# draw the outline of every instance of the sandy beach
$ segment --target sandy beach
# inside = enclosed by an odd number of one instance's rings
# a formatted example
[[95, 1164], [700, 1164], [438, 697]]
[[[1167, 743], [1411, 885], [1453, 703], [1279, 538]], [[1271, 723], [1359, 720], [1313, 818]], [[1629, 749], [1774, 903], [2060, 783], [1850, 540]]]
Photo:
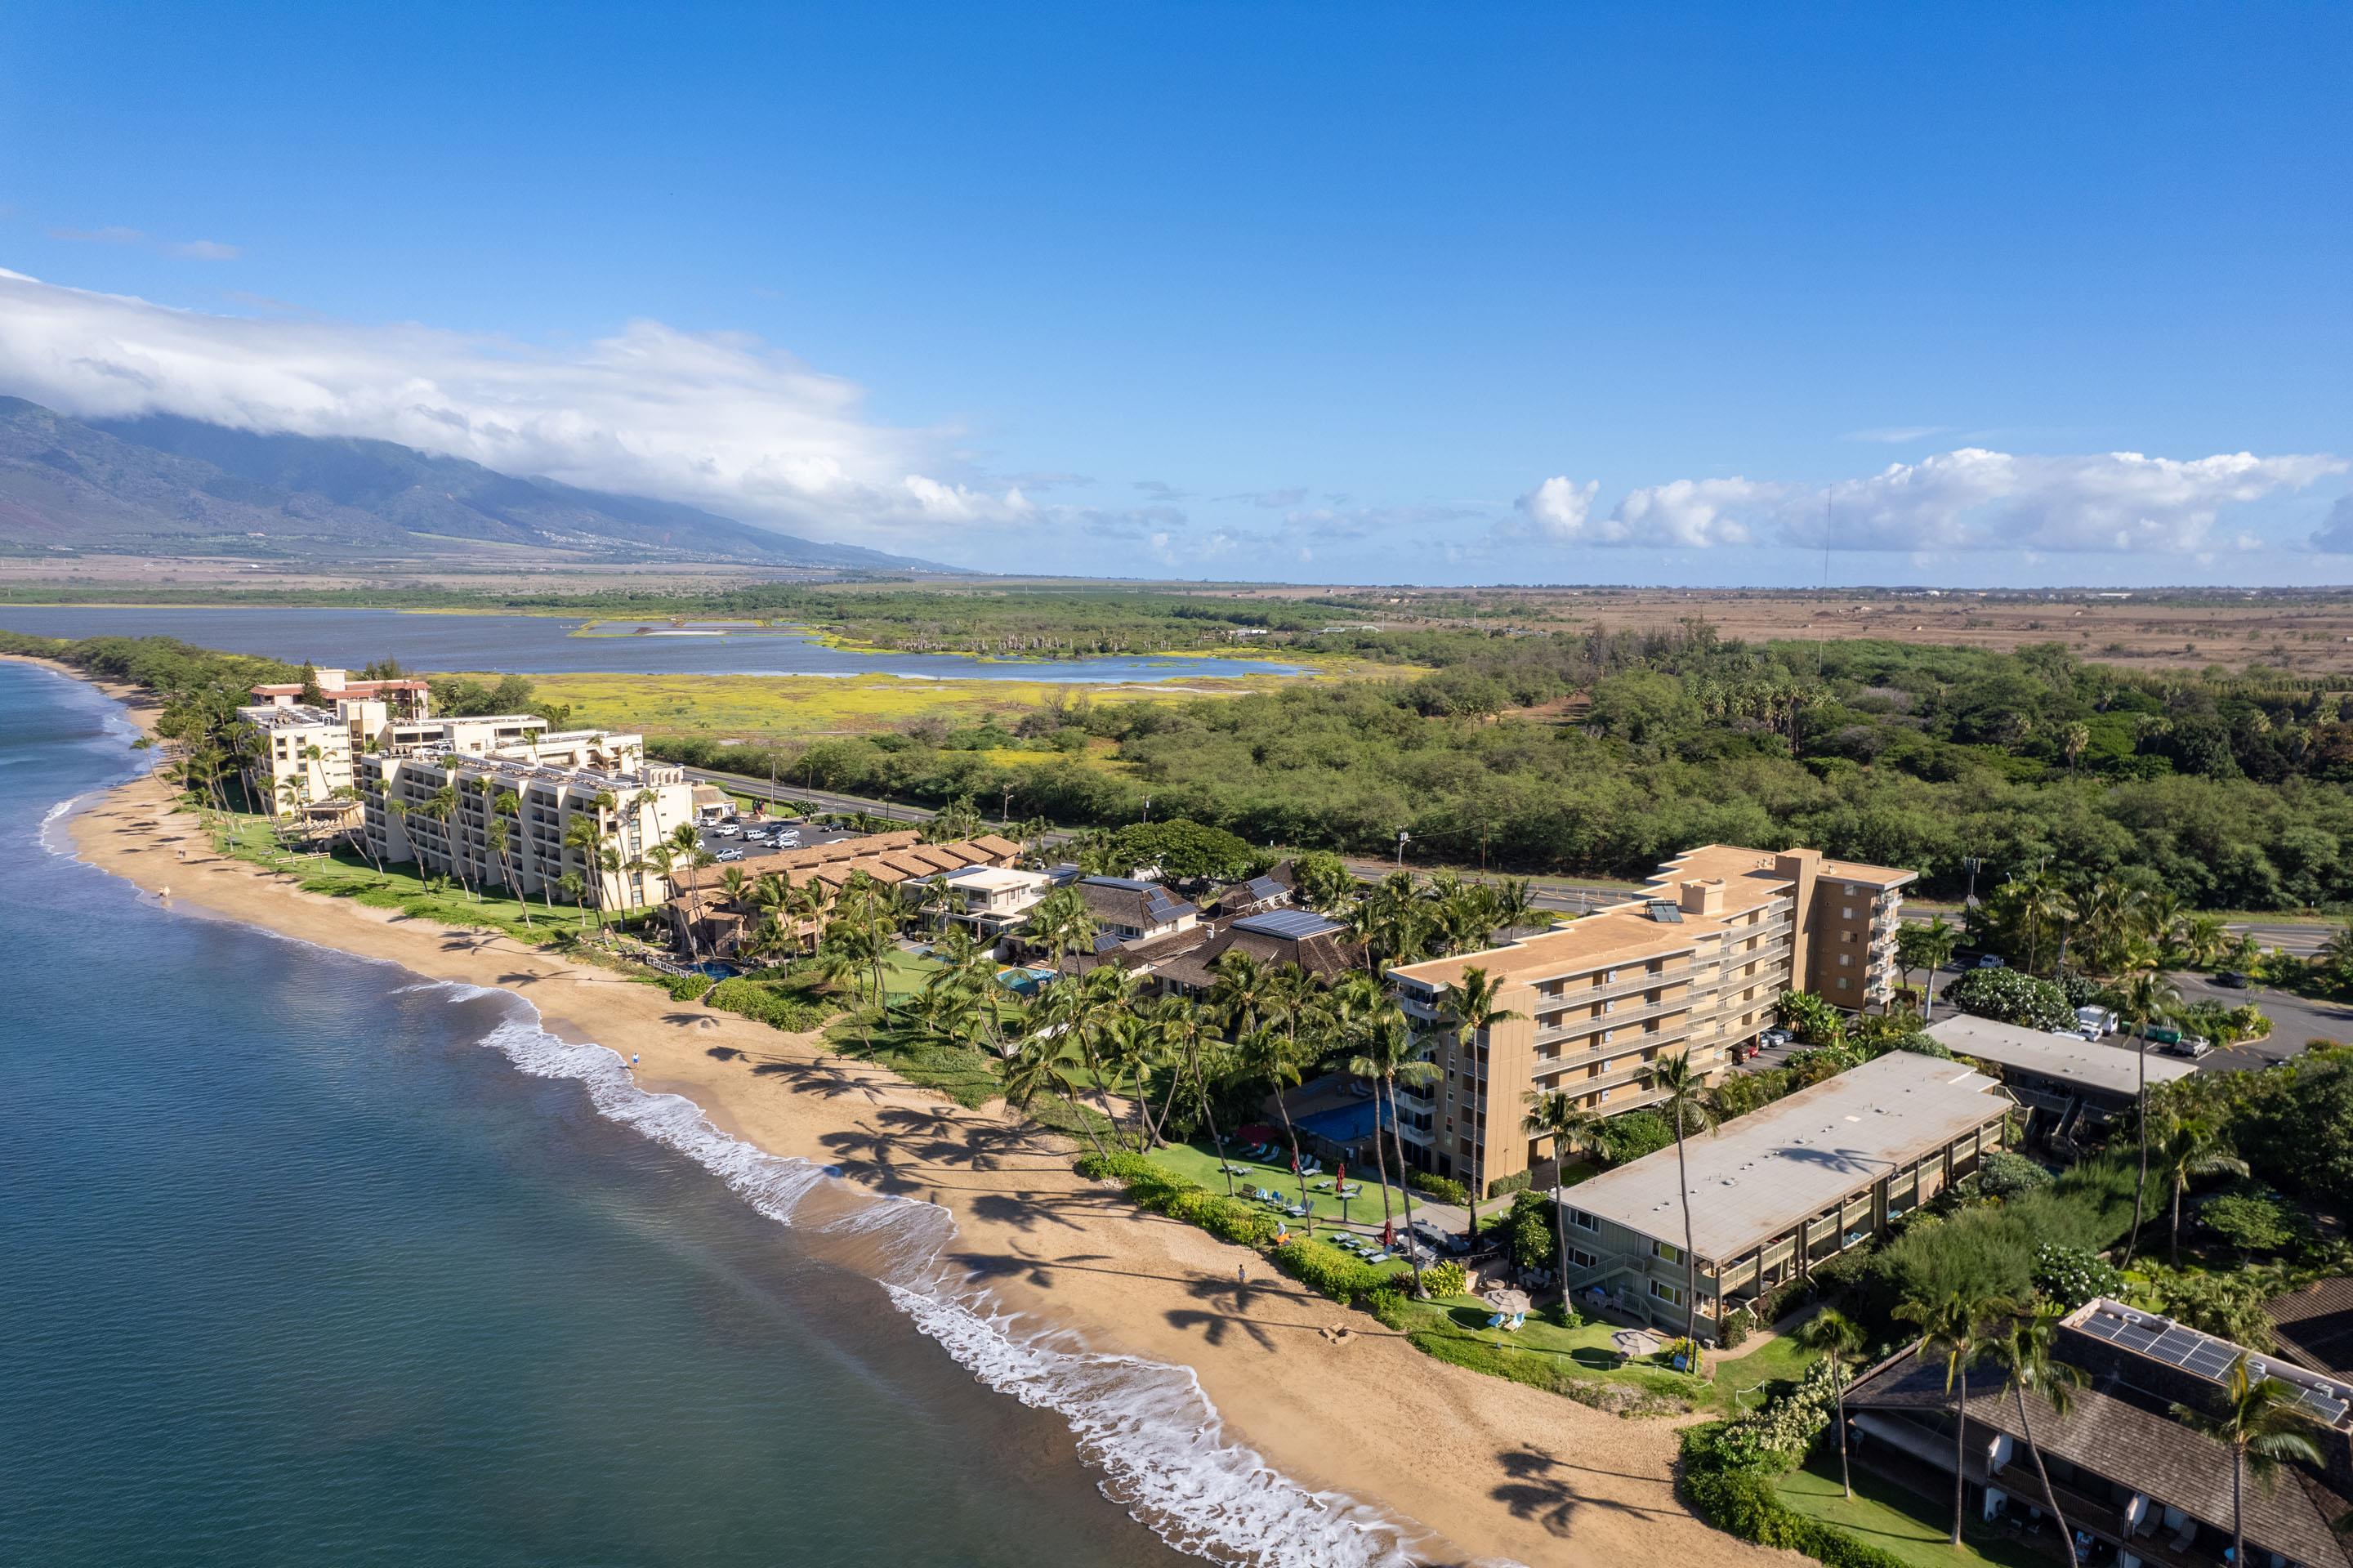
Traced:
[[[825, 1054], [816, 1040], [670, 1000], [662, 991], [503, 938], [450, 928], [303, 892], [256, 866], [217, 857], [159, 779], [126, 784], [76, 815], [72, 834], [84, 859], [172, 902], [405, 967], [427, 978], [512, 991], [533, 1001], [552, 1033], [637, 1057], [639, 1086], [691, 1098], [723, 1131], [771, 1152], [839, 1167], [849, 1183], [942, 1204], [958, 1227], [947, 1256], [1026, 1320], [1070, 1330], [1090, 1349], [1191, 1367], [1234, 1438], [1304, 1487], [1341, 1492], [1419, 1527], [1419, 1556], [1432, 1562], [1591, 1563], [1662, 1560], [1699, 1568], [1777, 1557], [1704, 1527], [1674, 1499], [1669, 1478], [1676, 1432], [1666, 1422], [1618, 1419], [1559, 1397], [1435, 1362], [1377, 1324], [1280, 1278], [1252, 1254], [1134, 1207], [1113, 1192], [1076, 1177], [1058, 1143], [997, 1113], [965, 1111], [877, 1069]], [[110, 688], [144, 715], [143, 694]]]

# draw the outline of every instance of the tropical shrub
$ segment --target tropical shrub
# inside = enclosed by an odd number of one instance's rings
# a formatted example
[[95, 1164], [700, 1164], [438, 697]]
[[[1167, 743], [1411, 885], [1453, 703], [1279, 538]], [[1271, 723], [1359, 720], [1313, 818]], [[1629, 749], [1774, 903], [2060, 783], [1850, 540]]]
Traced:
[[1504, 1255], [1520, 1269], [1551, 1268], [1558, 1265], [1557, 1235], [1555, 1228], [1554, 1205], [1547, 1197], [1524, 1191], [1514, 1196], [1511, 1210], [1493, 1227], [1502, 1243]]
[[1449, 1260], [1431, 1265], [1423, 1270], [1423, 1285], [1433, 1297], [1453, 1297], [1464, 1294], [1468, 1282], [1466, 1269], [1459, 1263]]
[[712, 989], [712, 983], [709, 977], [702, 974], [689, 974], [655, 980], [654, 983], [665, 990], [673, 1001], [684, 1002], [695, 1001]]
[[2072, 1310], [2096, 1298], [2119, 1296], [2126, 1286], [2123, 1273], [2085, 1248], [2046, 1244], [2037, 1249], [2032, 1277], [2034, 1285], [2043, 1295]]
[[2275, 1189], [2256, 1181], [2242, 1181], [2205, 1198], [2197, 1206], [2197, 1222], [2244, 1254], [2278, 1252], [2304, 1239], [2307, 1229], [2301, 1216]]
[[1525, 1169], [1496, 1179], [1488, 1184], [1486, 1195], [1492, 1199], [1523, 1192], [1531, 1185], [1532, 1176], [1530, 1171]]
[[1848, 1033], [1843, 1015], [1831, 1004], [1815, 993], [1789, 990], [1780, 994], [1778, 1006], [1780, 1022], [1799, 1041], [1810, 1045], [1826, 1046], [1844, 1044]]
[[1666, 1120], [1652, 1110], [1643, 1109], [1608, 1118], [1592, 1131], [1592, 1142], [1609, 1165], [1622, 1164], [1672, 1144], [1674, 1137]]
[[1461, 1206], [1470, 1203], [1469, 1188], [1461, 1181], [1431, 1172], [1417, 1171], [1409, 1173], [1409, 1181], [1415, 1190], [1428, 1193], [1442, 1202]]
[[[1343, 1304], [1367, 1298], [1388, 1286], [1388, 1271], [1364, 1262], [1320, 1240], [1297, 1240], [1275, 1247], [1270, 1255], [1278, 1267], [1314, 1289]], [[1433, 1277], [1441, 1265], [1424, 1271], [1424, 1279], [1433, 1293], [1458, 1294], [1461, 1288], [1461, 1270], [1456, 1266], [1456, 1290], [1440, 1293]]]
[[2049, 1184], [2053, 1181], [2052, 1173], [2036, 1162], [2009, 1150], [1990, 1152], [1983, 1160], [1978, 1177], [1979, 1189], [1985, 1195], [2007, 1201]]
[[1915, 1030], [1894, 1037], [1889, 1044], [1890, 1049], [1935, 1057], [1950, 1059], [1953, 1054], [1948, 1048], [1924, 1031]]
[[2074, 1027], [2074, 1007], [2059, 986], [2011, 969], [1973, 969], [1949, 983], [1943, 993], [1946, 1001], [1962, 1012], [2026, 1027], [2049, 1030]]
[[831, 1013], [825, 1006], [805, 1000], [784, 996], [766, 985], [747, 979], [733, 978], [719, 982], [703, 1000], [709, 1006], [750, 1017], [787, 1033], [803, 1033], [819, 1027]]

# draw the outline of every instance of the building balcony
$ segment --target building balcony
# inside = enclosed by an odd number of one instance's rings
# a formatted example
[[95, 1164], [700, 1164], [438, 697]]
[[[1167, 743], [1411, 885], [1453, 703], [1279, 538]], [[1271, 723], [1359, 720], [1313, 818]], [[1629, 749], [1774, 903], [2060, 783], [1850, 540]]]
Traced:
[[1558, 1009], [1587, 1004], [1688, 980], [1699, 971], [1701, 965], [1686, 961], [1656, 971], [1622, 969], [1617, 980], [1599, 985], [1564, 985], [1556, 993], [1539, 987], [1535, 1010], [1539, 1013]]
[[1633, 1008], [1622, 1008], [1596, 1015], [1588, 1015], [1538, 1029], [1534, 1038], [1538, 1046], [1600, 1031], [1637, 1023], [1672, 1013], [1692, 1012], [1694, 1001], [1688, 995]]

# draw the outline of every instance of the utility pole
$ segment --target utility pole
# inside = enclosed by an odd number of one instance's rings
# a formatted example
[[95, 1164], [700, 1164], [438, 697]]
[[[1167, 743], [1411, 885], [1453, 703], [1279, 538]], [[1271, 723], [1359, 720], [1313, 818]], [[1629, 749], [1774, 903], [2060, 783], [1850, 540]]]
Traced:
[[1398, 871], [1402, 870], [1402, 854], [1409, 837], [1408, 831], [1400, 828], [1397, 835], [1396, 864]]
[[1978, 902], [1974, 889], [1977, 875], [1982, 865], [1981, 860], [1975, 856], [1965, 857], [1962, 863], [1969, 879], [1964, 904], [1965, 908], [1975, 908]]
[[1148, 795], [1144, 798], [1142, 821], [1146, 825], [1149, 821], [1149, 813], [1151, 803], [1151, 799]]

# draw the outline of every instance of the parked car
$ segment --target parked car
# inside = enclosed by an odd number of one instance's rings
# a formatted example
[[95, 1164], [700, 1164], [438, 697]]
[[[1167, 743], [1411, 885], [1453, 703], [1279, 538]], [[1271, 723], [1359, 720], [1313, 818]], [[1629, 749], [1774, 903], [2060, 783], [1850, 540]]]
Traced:
[[713, 858], [715, 862], [723, 863], [742, 861], [744, 857], [744, 853], [741, 849], [729, 848], [717, 853]]
[[2250, 977], [2242, 972], [2232, 970], [2217, 970], [2212, 978], [2216, 985], [2231, 989], [2247, 989], [2251, 983]]
[[1788, 1044], [1794, 1037], [1788, 1030], [1778, 1027], [1764, 1030], [1757, 1038], [1762, 1047], [1772, 1048]]
[[2000, 969], [2006, 967], [2005, 961], [2000, 955], [1989, 953], [1978, 955], [1976, 967], [1980, 969]]
[[2213, 1048], [2210, 1043], [2201, 1037], [2184, 1036], [2176, 1041], [2161, 1045], [2160, 1049], [2168, 1054], [2195, 1060], [2210, 1054]]

